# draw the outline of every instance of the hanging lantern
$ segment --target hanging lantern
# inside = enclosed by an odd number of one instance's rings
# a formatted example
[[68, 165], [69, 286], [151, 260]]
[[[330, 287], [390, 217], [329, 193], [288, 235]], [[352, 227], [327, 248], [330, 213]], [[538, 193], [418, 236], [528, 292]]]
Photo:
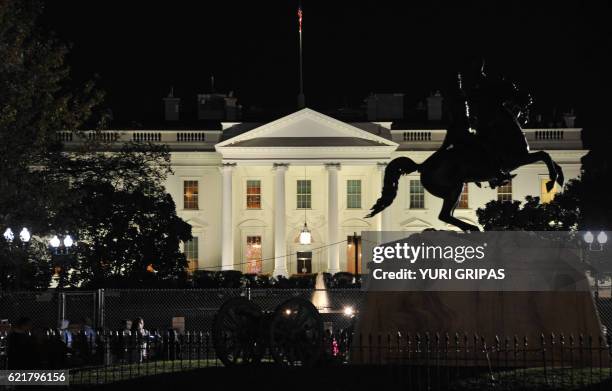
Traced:
[[307, 226], [307, 223], [305, 222], [303, 227], [299, 236], [299, 240], [300, 244], [304, 245], [308, 245], [311, 244], [312, 238], [311, 232], [310, 231]]

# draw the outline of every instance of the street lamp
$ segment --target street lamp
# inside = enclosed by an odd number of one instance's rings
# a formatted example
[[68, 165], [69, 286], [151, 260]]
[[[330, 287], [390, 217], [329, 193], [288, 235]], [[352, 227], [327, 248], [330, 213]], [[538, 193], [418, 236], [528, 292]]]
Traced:
[[[31, 238], [31, 234], [29, 230], [25, 227], [23, 227], [21, 231], [19, 233], [19, 239], [24, 245], [28, 243], [29, 242]], [[4, 231], [3, 236], [5, 240], [9, 243], [12, 243], [15, 239], [15, 235], [12, 229], [9, 227]]]
[[[71, 235], [65, 235], [62, 241], [58, 235], [54, 235], [49, 241], [49, 245], [55, 255], [63, 254], [67, 254], [72, 247], [76, 244]], [[63, 243], [63, 248], [62, 246]]]
[[[603, 245], [607, 243], [608, 238], [606, 233], [602, 230], [596, 237], [591, 231], [587, 231], [583, 236], [583, 240], [588, 244], [590, 251], [603, 251]], [[592, 248], [595, 242], [599, 245], [596, 248]]]
[[[19, 241], [22, 247], [23, 252], [22, 257], [25, 253], [25, 258], [27, 261], [27, 246], [31, 238], [31, 234], [27, 227], [22, 227], [22, 228], [18, 235]], [[21, 265], [16, 260], [21, 258], [21, 256], [17, 257], [11, 256], [9, 258], [15, 267], [15, 286], [17, 289], [21, 288]], [[15, 235], [12, 229], [9, 227], [4, 231], [3, 236], [9, 247], [12, 250], [17, 247], [19, 247], [15, 239]]]
[[602, 245], [606, 243], [608, 238], [607, 239], [607, 234], [603, 231], [602, 231], [598, 234], [597, 239], [597, 241]]
[[59, 248], [60, 244], [61, 244], [60, 240], [57, 235], [55, 235], [50, 239], [49, 244], [50, 244], [52, 248], [56, 249]]
[[19, 235], [20, 240], [25, 243], [27, 243], [30, 241], [31, 237], [31, 235], [28, 229], [24, 227], [23, 227]]
[[7, 242], [11, 243], [14, 239], [14, 234], [11, 228], [7, 228], [4, 233], [3, 236]]
[[70, 235], [67, 235], [64, 239], [63, 243], [66, 248], [71, 248], [73, 246], [74, 242]]

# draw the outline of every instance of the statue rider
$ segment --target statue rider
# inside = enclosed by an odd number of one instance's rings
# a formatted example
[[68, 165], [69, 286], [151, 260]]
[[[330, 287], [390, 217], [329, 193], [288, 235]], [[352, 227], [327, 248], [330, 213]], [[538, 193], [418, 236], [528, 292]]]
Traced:
[[[509, 182], [513, 177], [508, 171], [504, 170], [494, 143], [495, 131], [495, 124], [499, 117], [501, 110], [511, 110], [516, 118], [524, 114], [520, 108], [525, 103], [516, 99], [518, 91], [514, 85], [502, 79], [495, 79], [488, 76], [484, 71], [484, 62], [480, 61], [472, 64], [466, 72], [458, 74], [457, 87], [451, 94], [455, 99], [454, 110], [451, 110], [452, 121], [448, 131], [449, 135], [443, 144], [443, 148], [451, 148], [456, 144], [462, 144], [474, 148], [477, 153], [484, 155], [491, 164], [499, 169], [496, 175], [489, 182], [490, 188], [495, 188]], [[509, 108], [503, 106], [511, 102], [515, 105]], [[481, 183], [476, 183], [479, 187]]]

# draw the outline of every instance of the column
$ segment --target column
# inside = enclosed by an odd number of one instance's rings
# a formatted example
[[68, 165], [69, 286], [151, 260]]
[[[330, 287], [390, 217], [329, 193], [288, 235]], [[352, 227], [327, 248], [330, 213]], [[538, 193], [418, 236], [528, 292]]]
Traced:
[[[391, 215], [390, 217], [391, 209], [391, 205], [378, 214], [380, 215], [377, 225], [380, 231], [391, 231]], [[385, 170], [387, 166], [387, 163], [377, 163], [377, 166], [380, 173], [380, 188], [379, 186], [380, 191], [377, 198], [382, 194], [382, 189], [384, 185], [384, 180]]]
[[288, 276], [286, 254], [287, 256], [286, 225], [286, 207], [285, 174], [288, 168], [288, 164], [276, 163], [274, 165], [275, 175], [274, 192], [274, 266], [273, 276]]
[[338, 172], [340, 169], [340, 163], [329, 163], [325, 165], [328, 173], [328, 244], [331, 244], [328, 248], [328, 272], [332, 274], [340, 271], [340, 249], [339, 244], [333, 244], [338, 242], [339, 225], [338, 220], [339, 216], [338, 197]]
[[233, 201], [232, 188], [232, 173], [236, 163], [223, 163], [221, 167], [222, 177], [222, 219], [221, 223], [222, 229], [222, 270], [234, 270], [234, 234], [232, 208]]

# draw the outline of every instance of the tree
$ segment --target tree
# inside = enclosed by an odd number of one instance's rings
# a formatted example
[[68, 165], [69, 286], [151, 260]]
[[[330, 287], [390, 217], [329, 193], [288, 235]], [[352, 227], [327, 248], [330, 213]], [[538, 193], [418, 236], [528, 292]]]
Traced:
[[56, 40], [41, 33], [35, 24], [42, 10], [42, 4], [36, 1], [0, 0], [0, 100], [0, 198], [0, 223], [5, 226], [26, 224], [41, 227], [47, 222], [48, 198], [57, 193], [58, 188], [47, 180], [48, 161], [50, 157], [59, 153], [62, 148], [55, 135], [58, 130], [76, 129], [92, 118], [93, 109], [102, 102], [103, 95], [90, 83], [77, 90], [70, 88], [69, 67], [64, 63], [68, 48]]
[[60, 285], [97, 287], [110, 286], [142, 286], [161, 283], [172, 284], [186, 279], [186, 258], [179, 250], [179, 242], [191, 239], [191, 226], [177, 216], [175, 204], [162, 185], [171, 170], [169, 153], [164, 146], [129, 143], [121, 146], [120, 151], [106, 152], [72, 153], [64, 155], [57, 163], [58, 180], [70, 177], [69, 191], [75, 195], [63, 203], [57, 212], [56, 223], [66, 232], [75, 233], [79, 242], [74, 257], [68, 260], [62, 269]]
[[[41, 2], [35, 1], [0, 0], [0, 228], [3, 232], [8, 226], [17, 231], [25, 226], [33, 232], [47, 232], [53, 200], [64, 195], [64, 189], [49, 179], [49, 159], [61, 152], [61, 145], [57, 140], [56, 134], [57, 130], [77, 128], [92, 118], [93, 109], [102, 101], [102, 93], [93, 89], [93, 83], [89, 83], [77, 90], [69, 87], [69, 69], [65, 63], [67, 47], [53, 38], [41, 33], [35, 24], [42, 10]], [[42, 243], [34, 237], [28, 247], [20, 247], [0, 239], [0, 266], [3, 272], [0, 282], [2, 287], [10, 286], [14, 288], [34, 288], [46, 286], [51, 272], [49, 258]]]
[[[179, 250], [179, 242], [191, 239], [190, 226], [176, 216], [175, 205], [161, 185], [170, 171], [168, 149], [147, 144], [105, 145], [83, 138], [83, 147], [67, 152], [58, 137], [58, 131], [71, 130], [79, 134], [79, 128], [103, 129], [105, 118], [101, 109], [103, 94], [90, 82], [76, 88], [71, 86], [70, 70], [65, 61], [69, 48], [38, 28], [37, 21], [42, 11], [42, 3], [35, 0], [0, 0], [0, 133], [0, 229], [29, 227], [34, 236], [28, 246], [0, 240], [0, 288], [26, 289], [48, 287], [51, 276], [59, 265], [59, 287], [84, 285], [105, 286], [110, 280], [140, 284], [183, 279], [186, 262]], [[68, 256], [50, 255], [44, 239], [51, 235], [75, 235], [78, 242], [75, 253]]]
[[550, 203], [540, 203], [539, 197], [526, 197], [525, 202], [515, 201], [510, 202], [494, 200], [487, 203], [484, 208], [479, 208], [476, 212], [479, 222], [486, 230], [520, 230], [543, 231], [557, 230], [564, 231], [581, 229], [583, 224], [582, 205], [581, 198], [584, 193], [584, 187], [581, 180], [575, 179], [569, 181], [566, 185], [564, 191], [556, 195]]

